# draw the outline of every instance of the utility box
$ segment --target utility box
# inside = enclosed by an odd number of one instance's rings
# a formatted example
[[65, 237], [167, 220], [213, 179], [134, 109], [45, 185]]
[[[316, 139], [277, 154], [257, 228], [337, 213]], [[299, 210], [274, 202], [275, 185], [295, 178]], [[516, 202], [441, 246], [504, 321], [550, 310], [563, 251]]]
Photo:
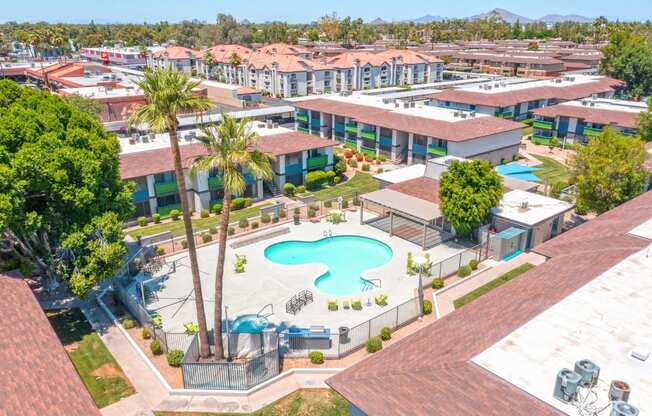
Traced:
[[491, 236], [490, 244], [491, 250], [496, 260], [508, 260], [516, 256], [525, 250], [526, 240], [526, 231], [516, 227], [511, 227]]

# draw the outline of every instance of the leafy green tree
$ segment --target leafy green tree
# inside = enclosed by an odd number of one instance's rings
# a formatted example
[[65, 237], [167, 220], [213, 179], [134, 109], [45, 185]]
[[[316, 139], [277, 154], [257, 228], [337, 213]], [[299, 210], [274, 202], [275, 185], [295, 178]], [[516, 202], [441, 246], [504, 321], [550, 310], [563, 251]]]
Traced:
[[94, 117], [99, 120], [102, 110], [102, 106], [99, 102], [74, 94], [64, 98], [66, 102], [67, 102], [78, 110], [82, 112], [86, 113]]
[[[222, 114], [221, 124], [217, 128], [211, 127], [203, 129], [203, 135], [198, 138], [205, 146], [209, 155], [197, 159], [191, 168], [191, 172], [215, 170], [222, 175], [224, 194], [222, 217], [220, 224], [218, 251], [218, 257], [215, 280], [215, 305], [214, 337], [217, 341], [222, 339], [222, 293], [226, 243], [230, 215], [232, 195], [242, 195], [247, 187], [243, 171], [247, 171], [255, 177], [267, 180], [272, 179], [272, 170], [271, 163], [274, 159], [273, 155], [256, 150], [259, 135], [248, 128], [249, 120], [244, 119], [239, 122], [226, 114]], [[214, 355], [220, 360], [224, 356], [222, 342], [215, 342]]]
[[315, 42], [319, 41], [319, 32], [313, 27], [312, 29], [311, 27], [307, 33], [307, 36], [310, 41]]
[[604, 57], [600, 63], [599, 67], [599, 71], [603, 74], [611, 76], [625, 82], [627, 91], [631, 97], [636, 98], [649, 95], [652, 91], [652, 44], [650, 40], [628, 32], [618, 32], [611, 36], [610, 44], [603, 48]]
[[441, 176], [439, 194], [441, 211], [452, 224], [457, 234], [464, 237], [469, 235], [476, 228], [483, 224], [490, 214], [490, 210], [498, 205], [503, 193], [502, 179], [487, 161], [479, 160], [463, 161], [455, 161], [451, 164], [446, 172]]
[[599, 214], [612, 209], [644, 192], [649, 181], [649, 174], [643, 166], [647, 156], [644, 144], [641, 140], [635, 137], [626, 137], [606, 128], [602, 135], [593, 139], [585, 146], [579, 147], [576, 154], [571, 161], [571, 167], [577, 188], [577, 205]]
[[3, 80], [0, 84], [0, 251], [5, 255], [26, 259], [32, 264], [37, 277], [48, 283], [65, 280], [74, 296], [84, 296], [95, 284], [114, 275], [122, 265], [126, 251], [124, 247], [121, 226], [133, 209], [131, 198], [134, 186], [121, 180], [119, 172], [119, 145], [114, 136], [108, 134], [94, 118], [64, 101], [61, 97], [20, 87], [11, 81]]
[[652, 99], [648, 99], [648, 110], [640, 113], [637, 121], [638, 127], [638, 131], [640, 136], [644, 141], [648, 142], [652, 141]]
[[135, 125], [148, 124], [153, 131], [159, 133], [169, 133], [177, 185], [182, 208], [183, 218], [189, 253], [196, 311], [199, 327], [200, 355], [207, 358], [210, 354], [208, 344], [208, 335], [195, 241], [192, 228], [190, 209], [186, 189], [177, 134], [178, 126], [177, 115], [187, 113], [194, 113], [206, 111], [211, 105], [209, 99], [194, 94], [192, 90], [199, 86], [200, 81], [191, 80], [185, 73], [169, 68], [145, 71], [143, 79], [136, 84], [142, 90], [147, 102], [132, 115], [130, 123]]

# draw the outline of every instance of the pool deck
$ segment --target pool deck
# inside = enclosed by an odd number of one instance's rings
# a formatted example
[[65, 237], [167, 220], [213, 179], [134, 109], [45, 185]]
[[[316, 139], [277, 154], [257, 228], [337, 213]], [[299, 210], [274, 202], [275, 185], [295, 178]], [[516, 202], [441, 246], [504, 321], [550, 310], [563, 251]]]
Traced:
[[[408, 251], [416, 255], [421, 252], [421, 247], [395, 236], [391, 237], [386, 233], [373, 227], [359, 224], [359, 212], [347, 212], [347, 221], [336, 225], [323, 221], [317, 223], [303, 222], [299, 225], [283, 224], [278, 227], [290, 227], [290, 233], [248, 245], [234, 250], [229, 246], [238, 239], [228, 240], [224, 275], [223, 305], [228, 307], [229, 320], [244, 314], [257, 313], [271, 303], [274, 313], [267, 319], [278, 326], [299, 326], [322, 325], [335, 331], [338, 326], [354, 326], [367, 320], [414, 297], [417, 279], [405, 274]], [[358, 235], [374, 238], [389, 245], [394, 254], [389, 263], [363, 273], [363, 277], [370, 279], [379, 278], [382, 282], [382, 288], [378, 288], [349, 297], [336, 297], [322, 293], [314, 285], [315, 279], [327, 271], [324, 264], [282, 265], [267, 260], [264, 255], [265, 248], [274, 243], [290, 240], [314, 241], [323, 238], [326, 231], [332, 231], [332, 235]], [[183, 332], [183, 324], [196, 321], [195, 309], [187, 252], [168, 257], [168, 263], [176, 259], [178, 266], [176, 272], [164, 275], [161, 284], [157, 289], [158, 300], [148, 305], [150, 311], [155, 310], [161, 315], [164, 329], [170, 332]], [[199, 264], [206, 307], [208, 327], [212, 329], [214, 317], [214, 278], [217, 259], [217, 243], [198, 249]], [[285, 312], [285, 304], [294, 294], [307, 289], [314, 294], [314, 302], [306, 306], [295, 316]], [[432, 262], [437, 262], [464, 250], [463, 246], [450, 241], [428, 250]], [[247, 256], [246, 272], [238, 274], [234, 272], [235, 253]], [[362, 301], [364, 306], [361, 311], [343, 310], [342, 301], [346, 299]], [[372, 303], [377, 294], [388, 294], [388, 305], [382, 308]], [[327, 310], [328, 300], [339, 300], [340, 309], [334, 313]], [[350, 253], [351, 262], [365, 253]], [[365, 220], [375, 217], [365, 212]], [[369, 299], [373, 305], [369, 307], [365, 305]]]

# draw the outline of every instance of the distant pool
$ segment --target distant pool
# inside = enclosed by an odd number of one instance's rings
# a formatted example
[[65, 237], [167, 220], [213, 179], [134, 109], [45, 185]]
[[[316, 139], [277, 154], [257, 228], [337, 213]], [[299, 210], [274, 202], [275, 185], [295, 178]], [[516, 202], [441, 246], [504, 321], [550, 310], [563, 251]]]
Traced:
[[540, 169], [521, 164], [512, 163], [510, 164], [500, 165], [496, 166], [496, 170], [501, 176], [528, 181], [535, 182], [540, 182], [540, 178], [533, 173]]
[[336, 296], [343, 296], [352, 295], [363, 291], [368, 282], [360, 277], [363, 271], [379, 267], [389, 262], [394, 254], [388, 245], [374, 239], [360, 236], [334, 236], [312, 242], [300, 241], [287, 241], [274, 244], [267, 247], [264, 253], [265, 257], [275, 263], [290, 265], [295, 265], [311, 263], [322, 263], [328, 267], [328, 271], [316, 279], [314, 283], [319, 290], [325, 293]]

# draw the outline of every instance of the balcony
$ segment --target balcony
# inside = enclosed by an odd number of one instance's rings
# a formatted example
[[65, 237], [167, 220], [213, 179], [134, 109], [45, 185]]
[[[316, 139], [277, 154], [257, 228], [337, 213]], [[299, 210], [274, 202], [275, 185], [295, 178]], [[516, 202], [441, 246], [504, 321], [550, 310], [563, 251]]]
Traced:
[[301, 174], [303, 171], [303, 167], [301, 163], [295, 163], [297, 164], [286, 165], [285, 168], [285, 173], [286, 175], [290, 175]]
[[307, 166], [308, 170], [321, 169], [328, 165], [328, 156], [326, 155], [320, 155], [318, 156], [312, 157], [307, 159]]
[[297, 131], [308, 134], [309, 133], [309, 129], [304, 127], [297, 127]]
[[139, 190], [134, 192], [132, 196], [133, 203], [134, 202], [141, 202], [146, 201], [149, 199], [149, 195], [147, 189], [142, 189], [144, 190]]
[[381, 135], [379, 141], [381, 145], [386, 146], [391, 146], [392, 144], [392, 137], [390, 136], [385, 136]]
[[344, 124], [340, 123], [335, 123], [335, 131], [339, 133], [343, 133], [345, 131], [345, 127]]
[[357, 150], [357, 140], [355, 139], [345, 139], [344, 143], [344, 147]]
[[218, 189], [223, 187], [223, 181], [221, 177], [209, 177], [208, 181], [208, 185], [209, 189]]
[[445, 156], [448, 154], [446, 148], [444, 148], [436, 146], [428, 146], [427, 149], [427, 154], [432, 155], [441, 156]]
[[304, 113], [296, 113], [295, 116], [295, 120], [304, 123], [308, 123], [308, 115]]
[[376, 155], [376, 149], [371, 147], [365, 146], [361, 146], [360, 148], [360, 152], [367, 156], [375, 157]]
[[321, 128], [321, 123], [319, 119], [312, 119], [310, 125], [311, 123], [311, 127], [317, 129]]
[[601, 128], [597, 128], [585, 127], [584, 126], [583, 133], [586, 136], [593, 137], [600, 136], [603, 132]]
[[533, 127], [536, 128], [546, 130], [552, 130], [553, 128], [553, 123], [548, 121], [540, 120], [535, 120], [533, 123]]
[[176, 181], [171, 181], [169, 182], [164, 182], [156, 183], [154, 186], [155, 190], [155, 194], [158, 195], [172, 193], [177, 191], [177, 185]]
[[374, 130], [361, 130], [361, 132], [360, 136], [364, 139], [374, 141], [376, 140], [376, 131]]
[[501, 112], [496, 112], [495, 115], [496, 117], [501, 118], [512, 118], [513, 116], [513, 112], [511, 111], [503, 111]]
[[553, 138], [553, 136], [547, 136], [539, 134], [533, 134], [532, 139], [532, 141], [536, 144], [548, 145]]
[[412, 148], [412, 152], [416, 154], [425, 155], [427, 152], [426, 146], [418, 144], [413, 144]]
[[176, 210], [181, 211], [181, 204], [174, 204], [170, 205], [158, 207], [157, 212], [159, 214], [162, 216], [165, 216], [169, 215], [172, 210]]
[[347, 133], [353, 134], [357, 134], [357, 125], [353, 124], [345, 124], [344, 131]]

